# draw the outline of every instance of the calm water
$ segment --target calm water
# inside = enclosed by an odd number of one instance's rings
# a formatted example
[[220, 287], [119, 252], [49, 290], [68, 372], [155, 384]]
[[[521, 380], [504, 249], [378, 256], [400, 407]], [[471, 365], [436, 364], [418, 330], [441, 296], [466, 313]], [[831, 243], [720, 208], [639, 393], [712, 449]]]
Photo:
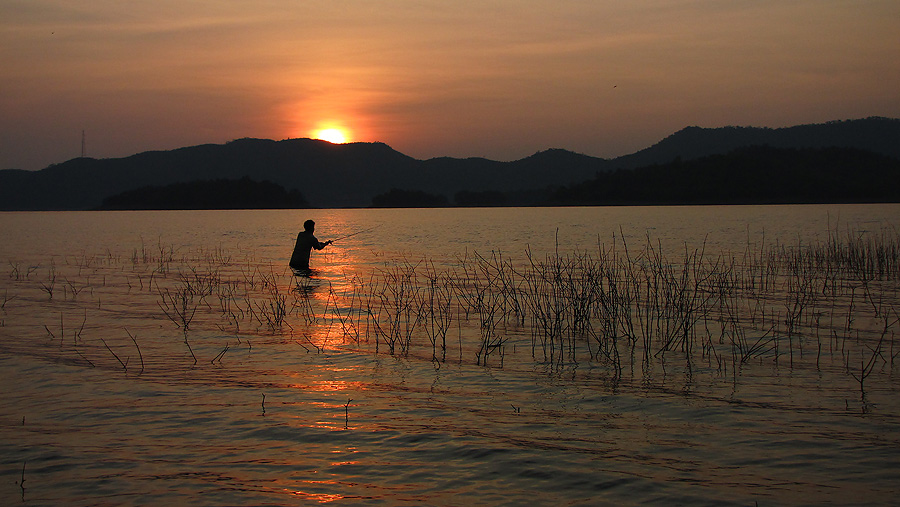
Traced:
[[[432, 347], [419, 332], [405, 355], [375, 348], [362, 294], [399, 267], [440, 270], [479, 265], [472, 259], [500, 254], [519, 270], [549, 255], [600, 254], [614, 244], [636, 252], [650, 243], [680, 260], [686, 251], [701, 249], [711, 258], [729, 258], [778, 244], [798, 248], [824, 240], [831, 230], [864, 234], [900, 230], [899, 205], [680, 207], [509, 209], [0, 213], [0, 498], [4, 505], [204, 504], [209, 505], [403, 504], [696, 505], [895, 504], [900, 488], [900, 405], [895, 357], [900, 355], [897, 281], [871, 282], [870, 299], [843, 294], [841, 302], [859, 310], [855, 336], [837, 341], [823, 324], [823, 337], [801, 336], [798, 349], [764, 353], [738, 367], [699, 346], [691, 354], [665, 353], [646, 361], [625, 357], [621, 373], [584, 352], [574, 360], [550, 361], [532, 354], [532, 333], [512, 326], [505, 332], [504, 358], [476, 359], [477, 317], [453, 314], [445, 361], [432, 361]], [[316, 220], [319, 239], [342, 238], [323, 252], [313, 252], [314, 277], [297, 281], [285, 268], [298, 229], [307, 217]], [[863, 394], [851, 371], [874, 356]], [[208, 287], [207, 295], [178, 299], [186, 284]], [[189, 304], [189, 329], [179, 329], [177, 302]], [[810, 319], [839, 313], [822, 302]], [[287, 304], [284, 319], [271, 323], [278, 300]], [[769, 311], [790, 306], [773, 295]]]

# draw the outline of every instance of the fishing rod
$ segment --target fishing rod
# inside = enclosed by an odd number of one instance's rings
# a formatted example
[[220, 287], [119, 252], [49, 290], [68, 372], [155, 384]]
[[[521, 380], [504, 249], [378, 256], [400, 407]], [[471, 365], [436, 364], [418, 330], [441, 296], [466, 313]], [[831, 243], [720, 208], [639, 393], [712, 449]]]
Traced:
[[368, 232], [373, 230], [376, 229], [382, 225], [383, 224], [378, 224], [378, 225], [362, 230], [334, 239], [330, 240], [330, 242], [334, 243], [332, 242], [343, 240], [354, 236], [360, 234]]

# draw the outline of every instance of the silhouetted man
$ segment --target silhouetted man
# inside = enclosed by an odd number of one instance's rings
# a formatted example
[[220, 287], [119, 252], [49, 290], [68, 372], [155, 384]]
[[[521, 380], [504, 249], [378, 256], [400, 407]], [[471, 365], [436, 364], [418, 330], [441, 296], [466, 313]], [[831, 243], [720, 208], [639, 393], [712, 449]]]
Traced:
[[307, 219], [304, 223], [304, 230], [298, 234], [295, 246], [289, 264], [291, 268], [297, 271], [303, 271], [307, 272], [310, 270], [309, 263], [310, 254], [312, 249], [320, 250], [333, 242], [329, 240], [323, 243], [318, 241], [314, 234], [315, 222]]

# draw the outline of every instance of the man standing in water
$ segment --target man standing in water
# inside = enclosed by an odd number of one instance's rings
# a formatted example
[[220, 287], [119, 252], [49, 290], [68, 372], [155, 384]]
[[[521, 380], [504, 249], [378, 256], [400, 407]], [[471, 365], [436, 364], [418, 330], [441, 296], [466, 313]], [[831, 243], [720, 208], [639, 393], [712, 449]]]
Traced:
[[314, 234], [315, 222], [307, 219], [304, 223], [304, 230], [298, 234], [295, 246], [289, 264], [290, 267], [296, 271], [306, 272], [310, 272], [309, 262], [311, 249], [321, 250], [332, 243], [330, 240], [323, 243], [318, 241]]

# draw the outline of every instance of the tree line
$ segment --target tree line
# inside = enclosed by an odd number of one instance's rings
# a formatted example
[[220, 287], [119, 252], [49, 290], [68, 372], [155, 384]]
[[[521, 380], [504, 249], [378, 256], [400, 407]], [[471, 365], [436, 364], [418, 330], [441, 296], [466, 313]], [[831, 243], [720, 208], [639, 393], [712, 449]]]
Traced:
[[[713, 155], [687, 161], [677, 158], [670, 162], [631, 169], [622, 168], [597, 173], [594, 178], [575, 184], [515, 193], [496, 191], [459, 191], [454, 196], [454, 206], [491, 206], [651, 205], [728, 204], [779, 204], [900, 202], [900, 160], [887, 156], [853, 148], [779, 148], [768, 146], [750, 146], [736, 149], [728, 153]], [[450, 205], [446, 196], [394, 189], [373, 199], [373, 207], [421, 207]]]
[[206, 209], [263, 209], [308, 208], [309, 204], [298, 189], [287, 190], [280, 185], [269, 181], [254, 182], [248, 176], [237, 180], [223, 179], [190, 181], [161, 186], [146, 186], [104, 198], [99, 210], [134, 210], [141, 209], [164, 210], [183, 209], [187, 210]]

